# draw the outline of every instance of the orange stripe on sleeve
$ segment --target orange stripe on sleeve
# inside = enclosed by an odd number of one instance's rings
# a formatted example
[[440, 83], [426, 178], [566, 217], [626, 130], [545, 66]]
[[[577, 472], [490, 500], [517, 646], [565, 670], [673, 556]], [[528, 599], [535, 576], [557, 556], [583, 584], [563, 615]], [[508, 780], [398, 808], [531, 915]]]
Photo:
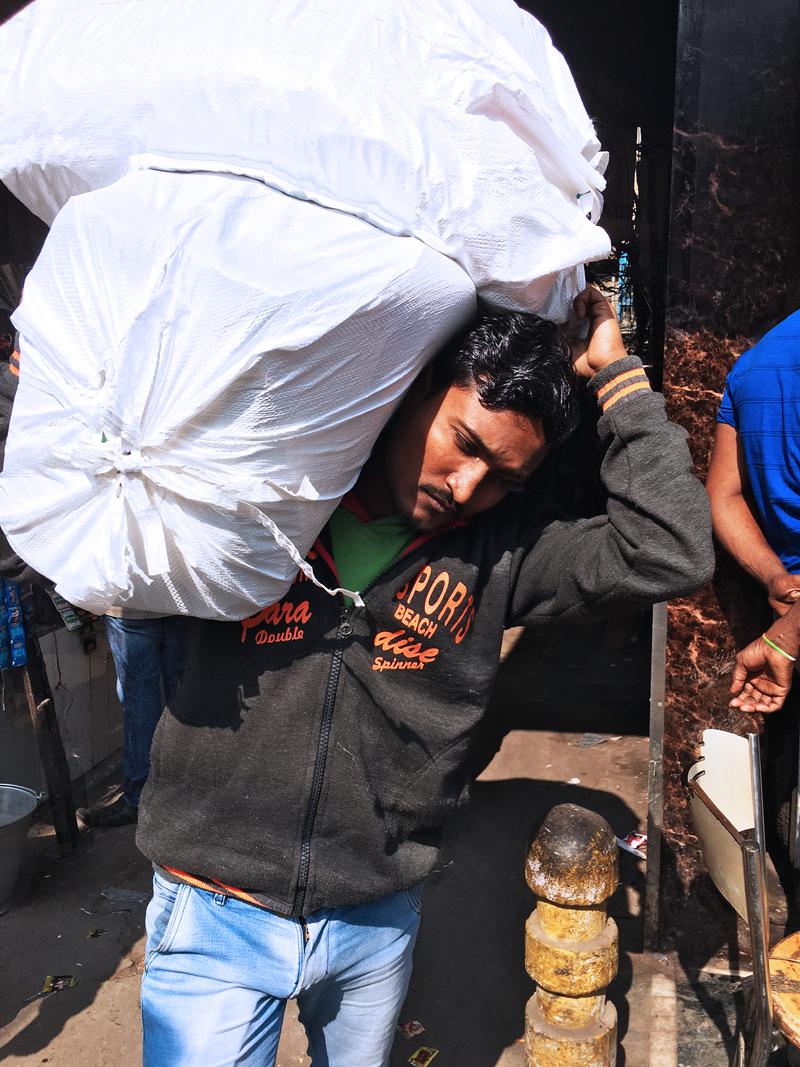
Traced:
[[636, 378], [643, 380], [643, 384], [649, 384], [646, 374], [643, 368], [638, 368], [623, 373], [614, 378], [598, 391], [597, 396], [598, 401], [602, 403], [607, 394], [624, 382]]
[[618, 401], [624, 397], [638, 391], [650, 391], [650, 387], [649, 382], [637, 382], [626, 387], [611, 396], [606, 402], [602, 404], [602, 410], [605, 412]]

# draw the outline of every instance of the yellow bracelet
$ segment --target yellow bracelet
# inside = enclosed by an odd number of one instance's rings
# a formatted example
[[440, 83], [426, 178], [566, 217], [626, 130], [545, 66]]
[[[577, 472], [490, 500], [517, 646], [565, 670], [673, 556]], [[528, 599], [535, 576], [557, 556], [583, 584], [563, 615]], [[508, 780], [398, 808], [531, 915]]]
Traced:
[[791, 655], [772, 641], [766, 634], [762, 634], [762, 640], [764, 640], [768, 646], [779, 653], [791, 662], [797, 662], [797, 657]]

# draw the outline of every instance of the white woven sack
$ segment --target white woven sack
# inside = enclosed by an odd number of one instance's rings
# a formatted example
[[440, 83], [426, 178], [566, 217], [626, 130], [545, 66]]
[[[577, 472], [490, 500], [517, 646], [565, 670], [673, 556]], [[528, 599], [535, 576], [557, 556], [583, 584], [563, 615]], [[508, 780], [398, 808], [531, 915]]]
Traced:
[[21, 334], [21, 371], [0, 484], [0, 523], [16, 553], [56, 584], [64, 598], [97, 614], [117, 606], [211, 618], [242, 618], [279, 598], [342, 495], [351, 487], [393, 408], [428, 358], [474, 312], [475, 290], [460, 267], [413, 238], [392, 237], [351, 216], [293, 199], [251, 180], [226, 176], [138, 172], [103, 190], [73, 198], [58, 216], [13, 319]]
[[566, 64], [540, 23], [509, 0], [316, 0], [191, 0], [36, 0], [0, 30], [0, 179], [48, 224], [70, 195], [101, 187], [139, 166], [226, 171], [254, 176], [287, 193], [354, 214], [393, 234], [411, 234], [460, 263], [486, 300], [564, 321], [583, 282], [582, 263], [609, 255], [609, 238], [598, 226], [606, 160]]

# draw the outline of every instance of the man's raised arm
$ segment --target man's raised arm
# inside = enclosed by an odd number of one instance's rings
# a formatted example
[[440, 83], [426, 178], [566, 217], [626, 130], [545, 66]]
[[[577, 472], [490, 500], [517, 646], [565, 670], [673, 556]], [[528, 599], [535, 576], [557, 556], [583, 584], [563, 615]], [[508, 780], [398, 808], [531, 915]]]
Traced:
[[616, 319], [608, 302], [595, 290], [586, 290], [576, 301], [576, 312], [587, 315], [591, 324], [588, 343], [575, 350], [575, 369], [585, 379], [603, 411], [597, 428], [605, 453], [600, 474], [608, 498], [606, 514], [587, 519], [536, 526], [534, 520], [523, 536], [512, 562], [512, 594], [508, 624], [542, 622], [608, 614], [689, 593], [710, 579], [714, 565], [707, 494], [694, 474], [685, 431], [667, 419], [662, 396], [652, 392], [640, 359], [626, 353]]

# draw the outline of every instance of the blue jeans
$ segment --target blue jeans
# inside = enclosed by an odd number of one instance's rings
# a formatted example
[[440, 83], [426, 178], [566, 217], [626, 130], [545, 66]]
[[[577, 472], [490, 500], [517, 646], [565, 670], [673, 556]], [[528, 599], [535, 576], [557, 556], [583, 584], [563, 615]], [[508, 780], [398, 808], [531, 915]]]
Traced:
[[123, 739], [122, 754], [125, 801], [138, 807], [140, 795], [149, 772], [149, 758], [152, 739], [164, 705], [172, 703], [183, 671], [186, 618], [177, 616], [151, 619], [122, 619], [106, 616], [106, 632], [117, 675], [117, 694], [123, 708]]
[[319, 910], [300, 923], [227, 896], [167, 882], [157, 874], [146, 918], [147, 940], [142, 997], [145, 1067], [273, 1067], [287, 998], [297, 997], [313, 1067], [380, 1067], [387, 1064], [398, 1018], [410, 980], [413, 948], [419, 924], [419, 890], [402, 891], [364, 905]]

